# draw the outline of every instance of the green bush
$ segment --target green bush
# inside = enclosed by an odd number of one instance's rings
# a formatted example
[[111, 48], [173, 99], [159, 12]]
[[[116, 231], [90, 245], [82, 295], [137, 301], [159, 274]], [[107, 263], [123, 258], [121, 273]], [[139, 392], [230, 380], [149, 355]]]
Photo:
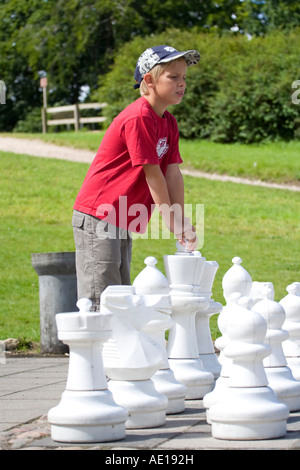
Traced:
[[115, 58], [114, 64], [110, 72], [102, 78], [94, 99], [110, 103], [106, 113], [110, 120], [127, 105], [139, 96], [139, 92], [133, 89], [134, 81], [133, 77], [137, 58], [148, 47], [160, 44], [169, 44], [180, 50], [195, 48], [201, 52], [201, 62], [187, 71], [187, 92], [181, 104], [169, 109], [178, 119], [181, 136], [188, 138], [205, 138], [218, 142], [241, 142], [248, 143], [279, 139], [289, 140], [300, 137], [300, 105], [292, 104], [292, 83], [299, 78], [299, 29], [286, 33], [276, 31], [264, 37], [254, 37], [249, 40], [246, 36], [230, 34], [220, 37], [211, 33], [199, 33], [195, 30], [183, 31], [171, 29], [166, 32], [146, 38], [136, 38], [123, 46]]
[[25, 119], [23, 119], [19, 120], [13, 130], [13, 132], [17, 132], [22, 133], [22, 132], [27, 133], [33, 132], [34, 133], [38, 133], [42, 132], [42, 125], [41, 108], [35, 108], [28, 112]]

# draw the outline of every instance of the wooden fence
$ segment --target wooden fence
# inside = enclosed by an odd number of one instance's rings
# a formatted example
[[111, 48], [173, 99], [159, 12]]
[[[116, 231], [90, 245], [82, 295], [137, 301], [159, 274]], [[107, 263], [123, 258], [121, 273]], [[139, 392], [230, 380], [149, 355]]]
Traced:
[[[75, 132], [80, 129], [81, 124], [98, 123], [104, 122], [107, 118], [103, 116], [84, 117], [80, 115], [80, 110], [92, 109], [96, 109], [101, 110], [107, 106], [107, 103], [82, 103], [73, 105], [63, 106], [48, 108], [42, 107], [42, 125], [43, 133], [47, 132], [47, 126], [66, 125], [74, 125]], [[47, 114], [52, 114], [54, 119], [48, 119]]]

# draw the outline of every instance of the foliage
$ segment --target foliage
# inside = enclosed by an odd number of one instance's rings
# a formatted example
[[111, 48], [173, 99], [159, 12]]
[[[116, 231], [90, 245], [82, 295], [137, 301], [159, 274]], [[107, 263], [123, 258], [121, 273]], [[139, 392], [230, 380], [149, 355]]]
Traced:
[[162, 2], [155, 0], [146, 0], [142, 2], [135, 0], [2, 0], [0, 12], [0, 77], [7, 85], [7, 101], [5, 106], [0, 106], [0, 130], [11, 131], [18, 120], [24, 120], [26, 114], [34, 107], [42, 107], [42, 94], [39, 88], [39, 80], [42, 73], [48, 73], [48, 103], [52, 106], [59, 104], [72, 104], [78, 102], [82, 87], [86, 86], [93, 91], [97, 87], [98, 77], [104, 75], [113, 62], [115, 51], [123, 47], [123, 43], [138, 35], [145, 35], [157, 31], [163, 31], [170, 24], [180, 28], [186, 28], [196, 25], [215, 26], [221, 30], [230, 27], [234, 22], [231, 18], [231, 12], [240, 0], [220, 0], [217, 8], [213, 1], [201, 2], [194, 0], [169, 0]]
[[110, 102], [108, 111], [110, 120], [127, 105], [139, 96], [133, 88], [133, 74], [137, 58], [145, 48], [160, 44], [170, 44], [180, 50], [195, 48], [200, 51], [202, 58], [199, 65], [188, 70], [187, 77], [187, 92], [181, 104], [170, 109], [178, 120], [181, 135], [187, 138], [208, 138], [217, 142], [259, 142], [269, 139], [284, 139], [288, 140], [300, 137], [300, 107], [292, 103], [292, 82], [298, 78], [299, 36], [299, 29], [285, 33], [275, 31], [264, 37], [254, 37], [250, 40], [245, 36], [222, 36], [198, 33], [194, 30], [184, 32], [172, 29], [158, 35], [152, 35], [147, 38], [136, 38], [125, 45], [121, 53], [116, 56], [114, 66], [101, 82], [103, 84], [93, 96], [97, 99]]
[[40, 108], [33, 108], [32, 110], [28, 110], [25, 117], [24, 118], [19, 120], [14, 128], [14, 132], [26, 133], [31, 132], [35, 132], [37, 133], [42, 132], [41, 112]]
[[19, 120], [26, 121], [26, 114], [42, 106], [42, 94], [38, 84], [41, 74], [48, 73], [48, 102], [50, 106], [76, 103], [81, 95], [82, 87], [87, 87], [93, 93], [113, 63], [116, 52], [122, 52], [125, 43], [139, 36], [143, 37], [164, 32], [170, 27], [186, 32], [194, 28], [221, 36], [237, 31], [243, 34], [265, 34], [276, 29], [288, 30], [300, 24], [300, 8], [297, 0], [271, 0], [267, 2], [254, 0], [209, 0], [205, 1], [191, 0], [146, 0], [142, 2], [134, 0], [2, 0], [0, 12], [0, 79], [5, 82], [7, 89], [6, 106], [0, 106], [0, 130], [11, 131]]
[[275, 30], [287, 31], [300, 26], [300, 3], [296, 0], [248, 0], [242, 2], [237, 11], [237, 22], [240, 26], [241, 30], [249, 34], [260, 35], [264, 35]]

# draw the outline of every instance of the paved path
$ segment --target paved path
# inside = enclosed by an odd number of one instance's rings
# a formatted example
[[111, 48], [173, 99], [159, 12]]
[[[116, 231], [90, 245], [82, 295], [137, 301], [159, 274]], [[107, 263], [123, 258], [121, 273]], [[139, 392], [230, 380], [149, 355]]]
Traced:
[[68, 357], [45, 357], [29, 356], [27, 357], [8, 357], [0, 363], [0, 450], [12, 450], [16, 449], [39, 450], [75, 449], [80, 450], [108, 450], [118, 452], [125, 449], [128, 455], [136, 455], [136, 451], [145, 450], [159, 452], [166, 452], [170, 455], [176, 451], [184, 451], [184, 455], [196, 455], [196, 451], [207, 450], [300, 450], [300, 412], [291, 413], [288, 422], [287, 433], [285, 437], [278, 439], [255, 441], [225, 441], [213, 438], [211, 434], [211, 427], [206, 421], [206, 412], [202, 405], [202, 400], [186, 400], [186, 408], [183, 413], [167, 416], [166, 425], [157, 428], [136, 430], [128, 430], [124, 440], [102, 444], [71, 445], [53, 442], [50, 435], [50, 426], [47, 420], [47, 414], [50, 408], [57, 405], [65, 388], [68, 369]]
[[[45, 142], [38, 139], [33, 140], [10, 137], [4, 137], [0, 136], [0, 150], [40, 157], [53, 158], [86, 163], [91, 163], [95, 155], [95, 152], [83, 149], [75, 149], [68, 147], [60, 146]], [[258, 186], [276, 189], [280, 189], [300, 192], [300, 185], [291, 185], [271, 183], [262, 181], [224, 175], [220, 175], [215, 173], [207, 173], [196, 170], [190, 170], [184, 169], [182, 173], [189, 176], [234, 183], [245, 184], [253, 186]]]

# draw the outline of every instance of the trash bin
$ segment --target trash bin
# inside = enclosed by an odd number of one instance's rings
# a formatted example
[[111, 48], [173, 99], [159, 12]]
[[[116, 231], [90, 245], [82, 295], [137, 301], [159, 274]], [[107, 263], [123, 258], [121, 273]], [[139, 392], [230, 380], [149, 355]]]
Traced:
[[57, 313], [72, 312], [77, 310], [76, 304], [77, 300], [77, 284], [75, 258], [75, 252], [52, 252], [48, 253], [32, 253], [31, 256], [32, 265], [39, 277], [39, 293], [40, 315], [40, 329], [41, 353], [62, 354], [68, 352], [68, 346], [62, 343], [58, 338], [55, 317]]

